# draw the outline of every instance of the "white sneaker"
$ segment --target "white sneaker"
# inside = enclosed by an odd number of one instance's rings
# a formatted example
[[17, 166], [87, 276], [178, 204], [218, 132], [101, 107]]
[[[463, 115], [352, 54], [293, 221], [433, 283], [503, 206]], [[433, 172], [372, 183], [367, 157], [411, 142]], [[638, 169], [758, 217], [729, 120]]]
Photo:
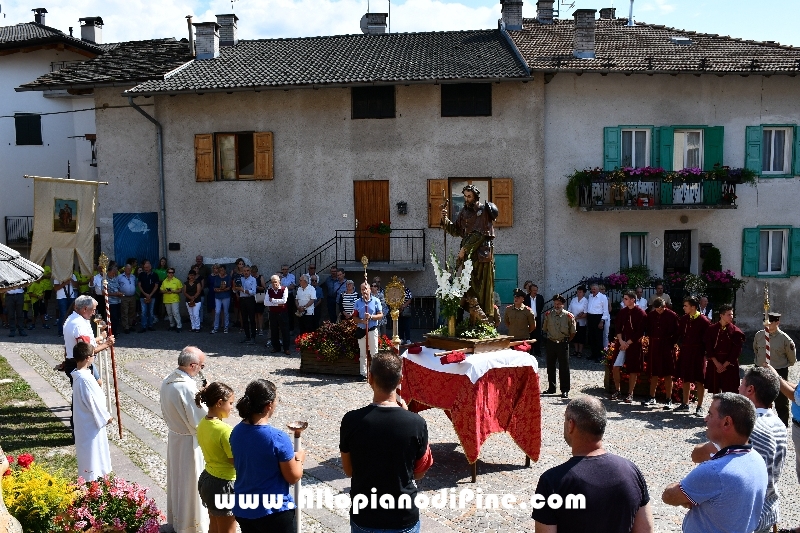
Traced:
[[219, 331], [215, 328], [216, 329], [212, 329], [210, 333], [213, 334], [219, 333], [217, 332]]
[[225, 328], [224, 331], [224, 333], [227, 333], [225, 334], [229, 333], [229, 329], [227, 328]]

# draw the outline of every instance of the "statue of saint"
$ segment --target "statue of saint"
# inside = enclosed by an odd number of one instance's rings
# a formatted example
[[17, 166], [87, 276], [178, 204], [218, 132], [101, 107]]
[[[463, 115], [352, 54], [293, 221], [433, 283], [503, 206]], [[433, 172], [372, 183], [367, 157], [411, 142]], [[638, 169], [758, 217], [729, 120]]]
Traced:
[[494, 322], [495, 314], [493, 301], [494, 281], [494, 262], [493, 241], [495, 236], [493, 224], [498, 215], [497, 206], [490, 202], [480, 202], [480, 191], [473, 185], [467, 185], [462, 190], [465, 203], [454, 222], [448, 219], [447, 209], [443, 209], [441, 224], [446, 232], [461, 239], [456, 271], [467, 258], [473, 261], [470, 288], [464, 299], [475, 298], [490, 322]]

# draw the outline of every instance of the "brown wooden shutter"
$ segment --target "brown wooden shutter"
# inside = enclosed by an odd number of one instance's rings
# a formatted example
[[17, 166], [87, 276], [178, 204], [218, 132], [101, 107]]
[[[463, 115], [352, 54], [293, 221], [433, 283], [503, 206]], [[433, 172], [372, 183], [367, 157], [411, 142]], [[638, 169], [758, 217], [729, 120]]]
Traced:
[[494, 222], [494, 227], [509, 227], [513, 226], [513, 180], [510, 178], [494, 178], [492, 181], [492, 197], [491, 201], [496, 204], [499, 212], [498, 218]]
[[273, 132], [254, 132], [255, 168], [254, 179], [259, 180], [272, 180], [274, 177], [273, 162]]
[[429, 219], [428, 223], [430, 228], [436, 228], [440, 227], [442, 205], [446, 200], [448, 180], [444, 179], [428, 179], [428, 207]]
[[199, 134], [195, 136], [195, 150], [196, 182], [209, 182], [214, 181], [213, 134]]

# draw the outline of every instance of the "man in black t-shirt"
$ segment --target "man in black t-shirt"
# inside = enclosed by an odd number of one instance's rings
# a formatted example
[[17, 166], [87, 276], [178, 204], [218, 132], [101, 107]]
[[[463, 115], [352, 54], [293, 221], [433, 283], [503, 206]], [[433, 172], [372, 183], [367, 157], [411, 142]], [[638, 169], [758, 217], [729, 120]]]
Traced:
[[[350, 495], [353, 503], [350, 513], [352, 531], [359, 531], [363, 528], [375, 528], [387, 532], [398, 531], [419, 532], [419, 511], [414, 502], [417, 492], [416, 480], [421, 479], [433, 463], [428, 441], [427, 425], [422, 416], [408, 411], [405, 402], [397, 397], [395, 391], [401, 379], [402, 360], [392, 353], [381, 352], [372, 358], [368, 381], [373, 391], [373, 402], [368, 406], [346, 413], [342, 420], [340, 434], [340, 451], [345, 474], [352, 478]], [[375, 495], [379, 506], [372, 510], [370, 503]]]
[[141, 326], [138, 333], [143, 333], [148, 330], [153, 332], [154, 320], [154, 310], [155, 300], [154, 295], [159, 291], [160, 282], [157, 274], [152, 271], [152, 266], [149, 260], [145, 260], [143, 264], [143, 271], [138, 276], [138, 288], [140, 293], [141, 313]]
[[[610, 453], [603, 449], [602, 440], [606, 424], [606, 412], [601, 402], [594, 397], [584, 396], [570, 401], [565, 411], [564, 436], [567, 443], [571, 448], [573, 457], [568, 461], [547, 471], [541, 475], [536, 491], [541, 508], [533, 510], [532, 517], [536, 522], [536, 533], [596, 531], [606, 533], [629, 533], [652, 532], [654, 527], [649, 495], [644, 477], [636, 466], [628, 460]], [[551, 508], [546, 503], [551, 494], [558, 494], [563, 502], [557, 509]], [[585, 499], [584, 509], [568, 503], [576, 501], [573, 496], [583, 495]]]

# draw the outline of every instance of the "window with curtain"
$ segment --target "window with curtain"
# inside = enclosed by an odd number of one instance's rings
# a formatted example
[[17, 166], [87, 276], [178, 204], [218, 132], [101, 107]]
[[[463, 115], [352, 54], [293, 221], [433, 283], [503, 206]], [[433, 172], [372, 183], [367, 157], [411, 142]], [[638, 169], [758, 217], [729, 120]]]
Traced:
[[646, 257], [646, 246], [645, 246], [647, 235], [646, 233], [622, 233], [620, 236], [620, 269], [623, 269], [647, 264]]
[[792, 130], [789, 128], [770, 128], [764, 127], [762, 133], [762, 163], [761, 170], [763, 174], [788, 174], [790, 171], [790, 160], [792, 152], [791, 144], [792, 140]]
[[703, 168], [703, 130], [680, 130], [674, 132], [673, 170], [680, 170], [690, 168]]
[[759, 234], [759, 263], [758, 270], [759, 274], [782, 274], [786, 272], [787, 249], [787, 229], [770, 229], [768, 230], [761, 230]]
[[638, 129], [623, 129], [621, 133], [622, 139], [622, 155], [621, 166], [625, 167], [640, 168], [649, 166], [650, 142], [648, 130]]

